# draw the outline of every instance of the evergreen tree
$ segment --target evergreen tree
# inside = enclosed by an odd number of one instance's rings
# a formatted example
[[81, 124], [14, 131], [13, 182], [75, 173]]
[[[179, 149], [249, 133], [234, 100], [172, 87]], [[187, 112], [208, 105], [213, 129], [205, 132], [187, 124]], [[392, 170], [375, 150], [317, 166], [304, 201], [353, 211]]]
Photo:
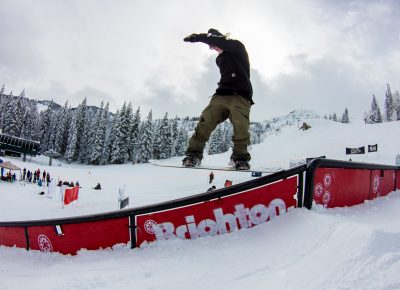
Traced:
[[182, 125], [180, 129], [179, 128], [178, 135], [175, 150], [175, 155], [177, 156], [181, 156], [185, 155], [186, 150], [188, 142], [188, 135], [186, 130]]
[[344, 123], [349, 123], [349, 115], [348, 110], [349, 109], [345, 108], [345, 111], [342, 116], [341, 122]]
[[166, 159], [171, 157], [172, 147], [172, 135], [170, 123], [168, 117], [168, 113], [166, 113], [163, 118], [159, 123], [157, 133], [155, 137], [154, 144], [154, 158], [157, 159]]
[[386, 95], [385, 102], [385, 120], [388, 122], [393, 121], [394, 115], [394, 105], [393, 98], [389, 84], [387, 84], [387, 89], [385, 95]]
[[58, 116], [56, 112], [55, 111], [51, 111], [50, 120], [49, 135], [48, 150], [55, 151], [55, 146], [56, 136], [58, 125]]
[[222, 153], [224, 149], [224, 138], [221, 126], [221, 124], [220, 123], [212, 133], [210, 137], [209, 144], [209, 151], [208, 149], [209, 155], [210, 155]]
[[69, 130], [68, 130], [71, 119], [71, 111], [69, 107], [68, 106], [68, 100], [60, 111], [58, 115], [58, 126], [56, 132], [54, 148], [54, 150], [64, 156], [67, 145], [68, 137]]
[[84, 146], [83, 142], [82, 144], [82, 139], [84, 135], [85, 131], [85, 124], [87, 120], [86, 118], [87, 112], [87, 98], [85, 97], [81, 104], [77, 107], [76, 112], [76, 120], [75, 118], [76, 125], [75, 123], [76, 129], [76, 139], [75, 150], [75, 154], [72, 158], [73, 160], [77, 160], [80, 155], [81, 146]]
[[132, 161], [133, 159], [133, 154], [132, 156], [134, 144], [132, 133], [133, 119], [133, 110], [132, 105], [133, 104], [129, 103], [126, 110], [126, 117], [125, 115], [126, 121], [126, 135], [127, 133], [126, 140], [126, 150], [127, 160]]
[[128, 137], [130, 130], [130, 125], [128, 115], [129, 112], [126, 103], [124, 103], [121, 109], [118, 120], [116, 121], [116, 125], [114, 129], [115, 139], [112, 145], [111, 159], [111, 163], [116, 164], [123, 164], [128, 158], [128, 146], [129, 142]]
[[91, 149], [89, 162], [90, 164], [99, 165], [102, 160], [103, 150], [105, 142], [106, 133], [106, 129], [108, 110], [108, 103], [105, 109], [103, 109], [103, 101], [101, 104], [101, 109], [96, 115], [95, 119], [93, 123], [94, 124], [93, 128], [93, 138], [90, 145]]
[[111, 131], [107, 142], [105, 154], [105, 159], [106, 163], [111, 163], [111, 158], [113, 150], [113, 144], [116, 138], [116, 133], [118, 120], [119, 118], [120, 112], [118, 109], [112, 121]]
[[74, 159], [76, 155], [77, 137], [77, 112], [74, 112], [71, 119], [71, 125], [69, 129], [68, 138], [65, 154], [64, 156], [68, 162], [72, 162]]
[[149, 159], [152, 159], [153, 145], [153, 126], [152, 115], [152, 111], [150, 111], [147, 117], [145, 122], [144, 122], [140, 131], [140, 146], [138, 152], [138, 161], [144, 163], [148, 162]]
[[373, 124], [378, 123], [382, 123], [382, 117], [379, 106], [376, 99], [375, 95], [373, 95], [371, 106], [371, 109], [367, 117], [367, 123]]
[[37, 108], [37, 101], [35, 100], [33, 101], [26, 101], [26, 111], [24, 121], [23, 130], [21, 136], [23, 138], [31, 140], [38, 140], [38, 129], [37, 127], [39, 116]]
[[50, 137], [51, 131], [51, 127], [52, 111], [53, 101], [51, 101], [47, 108], [47, 109], [40, 113], [40, 122], [39, 139], [41, 144], [41, 148], [42, 152], [48, 151], [49, 147]]
[[153, 125], [154, 136], [153, 141], [153, 150], [152, 155], [154, 159], [160, 159], [161, 157], [161, 152], [163, 145], [162, 143], [163, 141], [160, 130], [161, 126], [161, 120], [156, 120]]
[[140, 107], [138, 107], [133, 117], [131, 129], [131, 138], [130, 136], [131, 142], [131, 147], [130, 145], [132, 159], [135, 163], [137, 160], [137, 153], [139, 146], [139, 141], [140, 143], [139, 136], [139, 132], [141, 120]]
[[18, 97], [14, 97], [10, 96], [7, 104], [5, 108], [5, 114], [3, 122], [3, 133], [5, 133], [13, 136], [20, 137], [23, 129], [23, 122], [25, 115], [25, 108], [23, 102], [23, 98], [22, 94]]
[[80, 142], [81, 143], [78, 158], [81, 163], [87, 163], [89, 160], [90, 156], [90, 152], [92, 144], [92, 140], [91, 136], [93, 136], [95, 130], [92, 126], [94, 119], [91, 115], [91, 113], [87, 111], [85, 118], [84, 126], [83, 127], [83, 131]]
[[[393, 96], [393, 100], [395, 113], [394, 116], [395, 116], [395, 120], [400, 120], [400, 93], [397, 91], [396, 91]], [[0, 127], [1, 129], [1, 125]]]
[[179, 130], [178, 125], [179, 127], [178, 121], [178, 117], [176, 117], [172, 120], [171, 125], [171, 148], [172, 146], [171, 152], [171, 156], [176, 156], [178, 139], [179, 134]]
[[332, 117], [332, 120], [336, 122], [338, 121], [336, 113], [334, 113]]

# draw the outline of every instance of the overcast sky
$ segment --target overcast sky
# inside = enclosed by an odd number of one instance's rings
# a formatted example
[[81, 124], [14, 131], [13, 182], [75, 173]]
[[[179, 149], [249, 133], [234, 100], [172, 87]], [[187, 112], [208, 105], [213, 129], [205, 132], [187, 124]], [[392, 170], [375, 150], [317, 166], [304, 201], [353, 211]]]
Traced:
[[322, 114], [335, 112], [341, 116], [346, 106], [354, 117], [369, 109], [372, 94], [376, 94], [382, 110], [386, 86], [389, 82], [393, 92], [400, 89], [400, 1], [288, 0], [273, 1], [211, 0], [128, 1], [103, 0], [0, 0], [0, 86], [5, 83], [6, 91], [18, 95], [25, 88], [27, 98], [52, 99], [63, 105], [67, 100], [74, 107], [86, 97], [89, 105], [100, 105], [101, 101], [109, 102], [111, 111], [116, 111], [125, 101], [132, 102], [134, 109], [140, 106], [144, 116], [151, 108], [156, 118], [169, 111], [169, 116], [198, 116], [215, 90], [219, 75], [215, 62], [216, 54], [201, 43], [186, 43], [181, 40], [191, 33], [206, 32], [210, 27], [231, 33], [231, 37], [243, 41], [249, 53], [255, 104], [252, 109], [252, 120], [262, 120], [281, 115], [299, 108], [310, 109]]

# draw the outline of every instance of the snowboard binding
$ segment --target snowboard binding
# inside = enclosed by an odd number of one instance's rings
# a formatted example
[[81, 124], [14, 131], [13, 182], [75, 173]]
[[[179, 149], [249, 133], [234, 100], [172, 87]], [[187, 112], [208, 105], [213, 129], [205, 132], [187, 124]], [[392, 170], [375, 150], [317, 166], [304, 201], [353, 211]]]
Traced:
[[201, 164], [201, 160], [198, 158], [191, 156], [187, 156], [183, 159], [182, 164], [182, 166], [187, 167], [192, 167], [199, 166]]
[[250, 169], [250, 165], [248, 161], [238, 160], [236, 162], [235, 160], [235, 165], [234, 165], [237, 171], [238, 170], [248, 170]]

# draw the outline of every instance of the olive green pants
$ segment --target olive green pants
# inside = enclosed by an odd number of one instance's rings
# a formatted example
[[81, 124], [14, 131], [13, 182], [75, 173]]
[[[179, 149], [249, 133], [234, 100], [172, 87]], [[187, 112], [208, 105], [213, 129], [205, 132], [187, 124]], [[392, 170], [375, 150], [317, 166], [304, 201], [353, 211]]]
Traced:
[[233, 161], [240, 160], [250, 161], [251, 157], [247, 150], [247, 147], [250, 142], [249, 125], [249, 118], [251, 105], [251, 101], [248, 99], [239, 95], [214, 95], [209, 104], [203, 111], [200, 117], [200, 119], [195, 129], [195, 132], [189, 141], [189, 143], [186, 154], [202, 159], [203, 157], [203, 149], [211, 134], [217, 125], [229, 118], [229, 119], [233, 126], [233, 135], [232, 140], [234, 144], [233, 152], [231, 158]]

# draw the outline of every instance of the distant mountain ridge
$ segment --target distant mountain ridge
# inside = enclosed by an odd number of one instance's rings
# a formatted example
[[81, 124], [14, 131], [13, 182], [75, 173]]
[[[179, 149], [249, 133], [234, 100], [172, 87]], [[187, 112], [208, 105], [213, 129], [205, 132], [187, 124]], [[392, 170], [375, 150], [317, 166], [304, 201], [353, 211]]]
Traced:
[[[320, 115], [314, 111], [305, 109], [297, 109], [292, 111], [285, 115], [283, 115], [262, 121], [261, 124], [265, 125], [269, 124], [272, 128], [276, 129], [281, 127], [285, 125], [293, 124], [304, 120], [311, 119], [320, 119], [322, 115]], [[48, 107], [52, 101], [48, 100], [38, 100], [38, 104], [42, 105], [44, 107]], [[100, 108], [96, 106], [88, 106], [87, 107], [89, 111], [91, 111], [95, 114]], [[56, 111], [64, 107], [60, 105], [53, 101], [53, 107]], [[114, 113], [110, 112], [113, 117]], [[77, 108], [72, 108], [73, 110]]]
[[273, 129], [277, 129], [283, 126], [295, 124], [302, 121], [312, 119], [320, 119], [321, 117], [320, 115], [315, 112], [311, 110], [301, 109], [297, 109], [285, 115], [284, 115], [267, 120], [263, 121], [263, 124], [268, 125]]

